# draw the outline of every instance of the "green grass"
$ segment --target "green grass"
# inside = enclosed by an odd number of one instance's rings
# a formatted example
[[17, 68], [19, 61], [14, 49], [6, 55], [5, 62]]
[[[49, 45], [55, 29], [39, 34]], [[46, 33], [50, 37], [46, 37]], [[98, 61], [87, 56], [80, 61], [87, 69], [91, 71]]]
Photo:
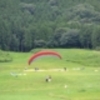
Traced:
[[8, 52], [3, 52], [5, 51], [0, 50], [0, 62], [11, 62], [12, 61], [12, 57], [10, 56]]
[[[0, 100], [100, 100], [100, 75], [100, 71], [99, 62], [98, 62], [100, 58], [100, 54], [98, 51], [94, 51], [77, 49], [54, 49], [57, 51], [62, 55], [63, 59], [61, 60], [54, 58], [50, 57], [44, 58], [37, 60], [34, 62], [29, 66], [28, 64], [28, 60], [32, 53], [23, 53], [9, 52], [10, 55], [13, 59], [13, 61], [11, 62], [0, 63]], [[25, 72], [25, 70], [26, 66], [28, 69], [32, 69], [35, 67], [39, 67], [39, 69], [44, 69], [47, 71], [39, 72], [34, 72], [32, 71], [30, 72], [26, 70]], [[51, 69], [57, 68], [64, 69], [62, 68], [67, 67], [68, 71], [48, 71]], [[48, 75], [50, 75], [52, 76], [52, 80], [50, 83], [46, 83], [45, 81], [45, 77]], [[23, 75], [18, 75], [18, 77], [14, 76], [11, 75], [11, 72], [17, 73]], [[65, 88], [65, 85], [67, 85], [67, 88]], [[96, 64], [97, 61], [98, 64]]]

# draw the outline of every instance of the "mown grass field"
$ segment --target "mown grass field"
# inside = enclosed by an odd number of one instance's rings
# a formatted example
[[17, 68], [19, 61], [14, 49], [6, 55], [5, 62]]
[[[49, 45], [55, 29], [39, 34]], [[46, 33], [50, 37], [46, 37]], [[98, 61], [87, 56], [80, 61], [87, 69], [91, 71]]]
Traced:
[[[32, 55], [32, 52], [28, 53], [9, 52], [9, 54], [12, 58], [12, 62], [1, 62], [0, 65], [0, 100], [100, 100], [100, 52], [98, 51], [94, 51], [79, 49], [55, 49], [55, 51], [59, 52], [62, 56], [62, 60], [57, 59], [53, 57], [46, 57], [39, 59], [34, 62], [29, 66], [28, 64], [28, 60], [31, 55]], [[48, 83], [44, 82], [47, 75], [51, 75], [52, 77], [52, 81]], [[41, 70], [45, 70], [43, 71], [38, 71], [36, 72], [32, 70], [36, 67], [40, 68], [38, 69]], [[62, 69], [62, 72], [61, 70], [55, 71], [52, 69]], [[68, 68], [65, 72], [64, 69], [63, 71], [64, 67]], [[11, 74], [14, 73], [14, 75]]]

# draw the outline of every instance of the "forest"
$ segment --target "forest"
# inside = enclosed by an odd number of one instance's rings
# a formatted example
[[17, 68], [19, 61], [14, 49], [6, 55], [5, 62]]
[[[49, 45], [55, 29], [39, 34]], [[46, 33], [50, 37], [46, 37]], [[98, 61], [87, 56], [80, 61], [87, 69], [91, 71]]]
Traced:
[[0, 0], [0, 49], [10, 51], [19, 51], [24, 52], [29, 51], [35, 48], [80, 48], [91, 49], [100, 50], [100, 5], [100, 0]]

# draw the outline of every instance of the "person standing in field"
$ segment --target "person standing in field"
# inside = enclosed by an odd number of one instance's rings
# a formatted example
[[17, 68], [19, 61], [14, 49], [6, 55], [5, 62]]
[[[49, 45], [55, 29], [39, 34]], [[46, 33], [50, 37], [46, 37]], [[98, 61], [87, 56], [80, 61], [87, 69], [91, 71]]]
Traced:
[[50, 75], [46, 77], [45, 81], [47, 82], [51, 82], [51, 78], [52, 79]]

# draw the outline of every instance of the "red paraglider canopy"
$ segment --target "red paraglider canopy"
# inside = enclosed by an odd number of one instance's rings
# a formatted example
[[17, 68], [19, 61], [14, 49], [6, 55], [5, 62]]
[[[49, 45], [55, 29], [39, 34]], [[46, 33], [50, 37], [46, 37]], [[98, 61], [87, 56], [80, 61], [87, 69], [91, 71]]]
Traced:
[[42, 56], [52, 55], [58, 57], [60, 59], [62, 59], [61, 55], [58, 53], [54, 51], [50, 50], [45, 50], [38, 52], [32, 55], [29, 60], [28, 63], [29, 65], [36, 59]]

